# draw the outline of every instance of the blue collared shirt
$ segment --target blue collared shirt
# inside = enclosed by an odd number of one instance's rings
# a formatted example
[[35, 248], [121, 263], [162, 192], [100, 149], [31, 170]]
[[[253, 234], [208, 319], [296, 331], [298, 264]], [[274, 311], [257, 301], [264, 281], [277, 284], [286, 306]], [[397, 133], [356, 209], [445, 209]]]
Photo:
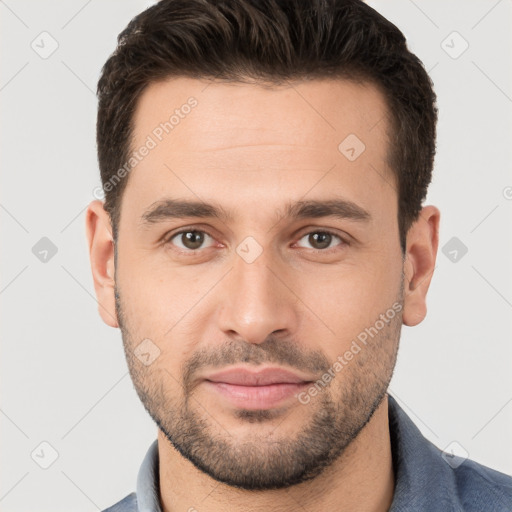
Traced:
[[[512, 512], [512, 477], [487, 467], [469, 459], [464, 459], [443, 452], [423, 436], [416, 426], [392, 396], [388, 394], [388, 413], [392, 456], [395, 479], [395, 486], [392, 504], [388, 512]], [[162, 512], [159, 499], [159, 465], [157, 439], [149, 448], [138, 473], [136, 491], [103, 512]]]

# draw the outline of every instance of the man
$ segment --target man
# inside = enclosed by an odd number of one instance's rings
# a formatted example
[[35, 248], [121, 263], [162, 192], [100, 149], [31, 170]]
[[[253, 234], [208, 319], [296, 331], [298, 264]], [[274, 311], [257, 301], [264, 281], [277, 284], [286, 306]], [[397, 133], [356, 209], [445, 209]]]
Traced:
[[440, 212], [435, 206], [423, 206], [434, 161], [437, 112], [432, 84], [420, 61], [408, 51], [403, 34], [393, 25], [360, 0], [287, 1], [283, 0], [162, 0], [132, 20], [119, 37], [119, 46], [104, 66], [98, 86], [99, 101], [97, 143], [105, 201], [92, 201], [87, 212], [87, 236], [100, 315], [109, 326], [120, 327], [131, 378], [143, 404], [158, 426], [158, 435], [141, 466], [135, 491], [107, 511], [310, 511], [329, 510], [366, 511], [512, 511], [512, 478], [470, 460], [448, 465], [441, 451], [424, 438], [387, 390], [396, 361], [401, 325], [417, 326], [426, 316], [426, 297], [436, 261]]

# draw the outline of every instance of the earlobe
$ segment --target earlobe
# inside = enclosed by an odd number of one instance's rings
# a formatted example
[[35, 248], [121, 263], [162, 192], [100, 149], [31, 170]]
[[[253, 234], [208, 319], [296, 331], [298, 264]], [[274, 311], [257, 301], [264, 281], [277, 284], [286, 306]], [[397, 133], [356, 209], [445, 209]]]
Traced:
[[114, 288], [115, 282], [114, 277], [115, 273], [114, 250], [114, 245], [111, 228], [110, 218], [103, 206], [103, 201], [95, 200], [89, 204], [86, 214], [86, 233], [88, 244], [91, 268], [98, 305], [98, 310], [101, 317], [106, 324], [112, 327], [119, 327], [115, 307], [115, 301]]
[[420, 323], [425, 318], [427, 310], [426, 305], [426, 297], [435, 267], [438, 246], [440, 214], [439, 210], [433, 206], [427, 206], [422, 209], [418, 218], [412, 225], [407, 234], [407, 244], [404, 265], [404, 300], [403, 323], [408, 326], [414, 326]]

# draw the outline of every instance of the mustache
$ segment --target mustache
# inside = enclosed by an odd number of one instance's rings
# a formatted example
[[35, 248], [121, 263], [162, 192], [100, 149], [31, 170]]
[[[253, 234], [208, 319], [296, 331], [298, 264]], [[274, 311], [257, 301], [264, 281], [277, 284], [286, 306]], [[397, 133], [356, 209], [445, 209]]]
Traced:
[[257, 344], [250, 343], [240, 340], [231, 340], [220, 346], [200, 349], [187, 361], [182, 366], [182, 372], [185, 390], [189, 391], [193, 385], [195, 374], [200, 370], [206, 367], [214, 369], [241, 363], [247, 363], [257, 366], [266, 363], [272, 363], [289, 367], [309, 374], [322, 375], [330, 368], [331, 364], [324, 354], [319, 351], [306, 351], [296, 343], [270, 336], [263, 343]]

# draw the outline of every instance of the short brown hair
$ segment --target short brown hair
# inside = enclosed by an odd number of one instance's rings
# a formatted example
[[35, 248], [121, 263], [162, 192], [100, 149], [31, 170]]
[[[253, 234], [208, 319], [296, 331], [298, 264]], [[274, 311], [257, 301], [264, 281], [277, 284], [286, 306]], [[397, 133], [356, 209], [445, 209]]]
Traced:
[[152, 82], [176, 76], [237, 82], [263, 82], [278, 85], [292, 79], [341, 78], [372, 83], [384, 93], [390, 117], [388, 164], [396, 178], [398, 201], [398, 220], [401, 248], [404, 253], [407, 230], [417, 218], [430, 183], [434, 161], [437, 117], [436, 97], [431, 80], [419, 59], [408, 50], [404, 36], [398, 28], [361, 0], [161, 0], [154, 5], [137, 15], [119, 35], [117, 48], [104, 65], [98, 84], [97, 148], [101, 178], [105, 194], [105, 209], [110, 215], [115, 241], [119, 222], [121, 201], [127, 175], [116, 186], [105, 187], [112, 177], [129, 159], [133, 129], [133, 119], [137, 101], [145, 87]]

